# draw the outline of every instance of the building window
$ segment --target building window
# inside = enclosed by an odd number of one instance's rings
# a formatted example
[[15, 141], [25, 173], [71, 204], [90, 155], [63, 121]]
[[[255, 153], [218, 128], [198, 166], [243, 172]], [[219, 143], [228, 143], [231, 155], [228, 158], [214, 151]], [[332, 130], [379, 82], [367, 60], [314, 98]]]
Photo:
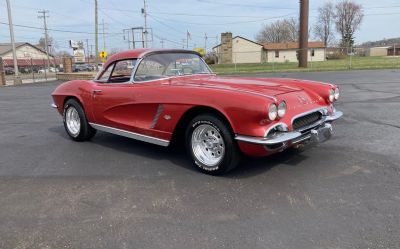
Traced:
[[279, 58], [279, 51], [277, 49], [275, 52], [275, 58]]
[[311, 52], [311, 56], [314, 57], [315, 55], [315, 49], [312, 49]]

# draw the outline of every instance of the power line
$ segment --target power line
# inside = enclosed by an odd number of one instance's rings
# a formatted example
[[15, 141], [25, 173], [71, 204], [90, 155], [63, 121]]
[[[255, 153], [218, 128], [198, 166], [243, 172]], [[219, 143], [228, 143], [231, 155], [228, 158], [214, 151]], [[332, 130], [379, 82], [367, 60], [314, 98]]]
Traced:
[[[46, 30], [56, 32], [68, 33], [85, 34], [90, 34], [92, 35], [96, 33], [92, 32], [76, 31], [69, 30], [51, 29], [49, 28]], [[12, 25], [15, 27], [28, 28], [30, 29], [43, 30], [43, 28], [31, 26], [26, 25], [14, 24]], [[120, 35], [123, 33], [105, 33], [103, 34], [109, 35]], [[0, 22], [0, 24], [5, 25], [9, 25], [8, 23], [4, 22]], [[98, 34], [102, 34], [103, 33], [100, 33]]]
[[[183, 23], [187, 24], [198, 25], [209, 26], [213, 26], [230, 25], [247, 23], [260, 22], [275, 19], [287, 17], [296, 15], [299, 13], [295, 12], [294, 13], [290, 13], [285, 15], [276, 16], [267, 18], [252, 20], [236, 22], [220, 23], [200, 23], [186, 22]], [[168, 22], [182, 23], [182, 21], [171, 19], [166, 19], [158, 16], [150, 15], [154, 18], [155, 17], [159, 19], [161, 19]]]

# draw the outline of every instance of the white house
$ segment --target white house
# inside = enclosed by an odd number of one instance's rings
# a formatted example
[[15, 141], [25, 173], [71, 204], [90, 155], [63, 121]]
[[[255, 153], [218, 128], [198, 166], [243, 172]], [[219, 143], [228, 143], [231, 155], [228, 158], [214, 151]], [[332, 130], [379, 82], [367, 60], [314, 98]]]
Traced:
[[[260, 63], [264, 61], [265, 55], [263, 48], [263, 45], [250, 40], [240, 36], [237, 36], [231, 39], [231, 33], [222, 33], [221, 36], [222, 43], [214, 47], [213, 50], [216, 54], [219, 59], [218, 60], [219, 63]], [[223, 49], [224, 46], [227, 49]]]
[[[296, 42], [291, 42], [287, 43], [266, 43], [263, 47], [267, 54], [267, 62], [298, 62], [298, 58], [299, 44]], [[326, 61], [326, 49], [323, 42], [308, 42], [308, 61]]]
[[[220, 64], [239, 63], [262, 63], [267, 62], [271, 63], [296, 62], [298, 61], [299, 44], [297, 42], [281, 43], [267, 43], [263, 45], [240, 36], [236, 36], [232, 39], [232, 32], [221, 33], [221, 44], [213, 47], [213, 51], [216, 55]], [[308, 42], [308, 61], [324, 61], [326, 58], [326, 48], [322, 42]]]

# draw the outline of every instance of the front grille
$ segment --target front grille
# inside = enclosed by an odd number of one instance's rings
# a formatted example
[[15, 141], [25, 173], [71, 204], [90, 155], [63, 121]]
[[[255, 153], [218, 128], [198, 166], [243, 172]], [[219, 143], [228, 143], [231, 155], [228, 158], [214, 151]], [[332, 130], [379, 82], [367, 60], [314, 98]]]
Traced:
[[292, 125], [294, 130], [297, 130], [310, 125], [316, 122], [321, 119], [322, 115], [321, 112], [314, 112], [297, 118], [293, 121], [293, 125]]

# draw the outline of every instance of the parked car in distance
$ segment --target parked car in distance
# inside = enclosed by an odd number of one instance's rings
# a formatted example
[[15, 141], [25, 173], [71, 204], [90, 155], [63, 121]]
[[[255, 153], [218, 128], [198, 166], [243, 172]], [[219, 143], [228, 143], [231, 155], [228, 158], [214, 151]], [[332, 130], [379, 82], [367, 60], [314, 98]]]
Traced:
[[4, 71], [6, 75], [11, 75], [15, 73], [15, 71], [13, 67], [4, 67]]
[[49, 73], [55, 73], [60, 71], [58, 69], [53, 67], [48, 67], [50, 68], [40, 69], [39, 68], [38, 73], [41, 74], [46, 73], [44, 72]]
[[305, 80], [278, 78], [226, 77], [215, 76], [197, 52], [185, 50], [165, 49], [136, 49], [112, 55], [107, 61], [94, 80], [74, 80], [59, 85], [52, 94], [53, 105], [62, 117], [66, 132], [74, 141], [83, 141], [91, 139], [98, 130], [115, 134], [167, 147], [173, 142], [184, 142], [195, 167], [204, 173], [216, 175], [227, 172], [235, 167], [240, 161], [241, 155], [258, 156], [265, 156], [280, 152], [288, 148], [312, 145], [328, 140], [332, 135], [333, 127], [332, 123], [342, 116], [342, 112], [335, 109], [334, 104], [339, 98], [339, 90], [336, 85]]

